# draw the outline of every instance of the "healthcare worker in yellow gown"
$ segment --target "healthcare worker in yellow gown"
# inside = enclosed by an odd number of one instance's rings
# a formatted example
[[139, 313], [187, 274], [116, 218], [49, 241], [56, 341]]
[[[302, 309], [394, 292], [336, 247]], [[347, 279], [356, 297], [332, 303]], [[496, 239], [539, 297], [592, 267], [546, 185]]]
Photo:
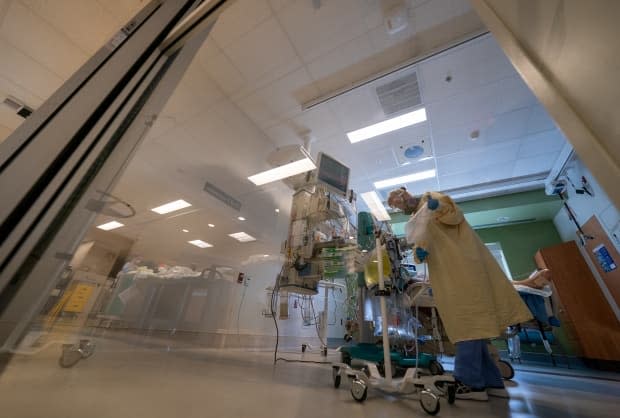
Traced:
[[454, 374], [457, 381], [457, 399], [488, 400], [488, 395], [508, 397], [500, 373], [487, 348], [488, 339], [499, 336], [507, 327], [531, 319], [531, 314], [490, 252], [464, 218], [463, 214], [450, 197], [436, 192], [429, 192], [416, 198], [402, 188], [391, 192], [388, 199], [388, 205], [412, 215], [406, 227], [408, 243], [413, 245], [414, 256], [417, 262], [426, 262], [435, 302], [449, 339], [456, 345], [455, 369]]

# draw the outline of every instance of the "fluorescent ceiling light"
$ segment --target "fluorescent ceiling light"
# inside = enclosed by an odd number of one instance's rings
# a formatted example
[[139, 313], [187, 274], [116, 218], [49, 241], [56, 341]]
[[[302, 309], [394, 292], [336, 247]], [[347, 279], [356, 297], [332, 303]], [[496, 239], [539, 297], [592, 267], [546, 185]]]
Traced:
[[241, 221], [245, 221], [247, 219], [242, 216], [239, 216], [237, 219]]
[[316, 168], [316, 166], [310, 158], [307, 157], [266, 171], [265, 171], [249, 177], [247, 178], [253, 183], [258, 186], [306, 172]]
[[97, 226], [98, 229], [101, 229], [107, 231], [122, 227], [125, 225], [121, 223], [116, 221], [113, 221]]
[[368, 207], [374, 217], [379, 221], [387, 221], [391, 219], [391, 218], [376, 192], [375, 191], [371, 191], [360, 194], [362, 198]]
[[374, 183], [375, 188], [381, 189], [397, 185], [401, 185], [425, 179], [432, 178], [436, 176], [436, 172], [435, 168], [430, 170], [427, 170], [410, 174], [408, 175], [392, 178], [375, 182]]
[[256, 238], [244, 232], [236, 232], [238, 233], [229, 234], [229, 236], [241, 242], [247, 242], [256, 241]]
[[186, 233], [190, 231], [186, 229], [181, 229], [183, 230], [181, 231]]
[[201, 248], [207, 248], [212, 247], [214, 246], [210, 244], [201, 240], [197, 239], [198, 240], [194, 240], [188, 241], [188, 243]]
[[278, 209], [277, 207], [275, 210], [276, 213], [279, 213], [280, 211], [279, 207]]
[[208, 227], [213, 228], [215, 227], [215, 225], [210, 223], [209, 222]]
[[409, 126], [423, 122], [427, 120], [425, 108], [421, 108], [412, 112], [407, 113], [397, 117], [393, 118], [353, 131], [346, 133], [351, 143], [356, 143], [365, 140], [390, 132]]
[[160, 214], [165, 214], [191, 206], [191, 204], [183, 200], [175, 200], [177, 201], [170, 202], [152, 209], [150, 210]]

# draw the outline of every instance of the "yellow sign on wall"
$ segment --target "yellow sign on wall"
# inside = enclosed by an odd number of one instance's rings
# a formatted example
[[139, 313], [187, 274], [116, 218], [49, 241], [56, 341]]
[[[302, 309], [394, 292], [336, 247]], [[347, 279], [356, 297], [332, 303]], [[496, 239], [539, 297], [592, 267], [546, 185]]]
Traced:
[[94, 290], [94, 286], [92, 285], [80, 283], [81, 284], [77, 284], [69, 299], [65, 305], [63, 310], [66, 312], [70, 312], [79, 313], [83, 311]]

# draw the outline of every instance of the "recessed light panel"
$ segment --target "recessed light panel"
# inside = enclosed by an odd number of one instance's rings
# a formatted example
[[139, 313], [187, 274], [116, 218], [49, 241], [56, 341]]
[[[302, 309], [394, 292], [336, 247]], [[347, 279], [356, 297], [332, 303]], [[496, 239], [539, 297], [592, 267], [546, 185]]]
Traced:
[[256, 241], [256, 238], [244, 232], [236, 232], [238, 233], [229, 234], [229, 236], [241, 242], [247, 242]]
[[425, 108], [421, 108], [412, 112], [407, 113], [394, 118], [389, 119], [354, 131], [348, 132], [347, 136], [351, 143], [356, 143], [390, 132], [409, 126], [423, 122], [427, 120]]
[[187, 207], [192, 206], [191, 204], [181, 199], [180, 199], [151, 209], [151, 211], [155, 212], [159, 214], [164, 214], [179, 210]]
[[101, 229], [107, 231], [122, 227], [125, 225], [121, 223], [116, 221], [113, 221], [97, 226], [98, 229]]
[[253, 183], [258, 186], [279, 180], [286, 178], [312, 170], [313, 170], [317, 167], [310, 158], [304, 158], [257, 174], [247, 178]]
[[189, 244], [196, 246], [200, 248], [207, 248], [212, 247], [214, 246], [210, 244], [201, 240], [197, 240], [199, 239], [195, 240], [188, 241]]
[[380, 199], [378, 195], [375, 191], [371, 191], [360, 194], [361, 196], [371, 212], [372, 215], [379, 221], [387, 221], [391, 219], [391, 218]]
[[375, 188], [380, 189], [398, 185], [401, 185], [425, 179], [432, 178], [436, 176], [436, 169], [430, 169], [432, 170], [427, 170], [410, 174], [408, 175], [392, 178], [375, 182], [374, 183]]

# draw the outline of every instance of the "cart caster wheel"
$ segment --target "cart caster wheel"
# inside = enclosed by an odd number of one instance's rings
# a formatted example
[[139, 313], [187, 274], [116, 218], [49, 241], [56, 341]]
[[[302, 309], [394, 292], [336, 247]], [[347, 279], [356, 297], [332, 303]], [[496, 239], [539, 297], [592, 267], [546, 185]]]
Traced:
[[456, 384], [452, 383], [451, 383], [447, 385], [447, 396], [448, 404], [454, 404], [456, 399]]
[[[391, 365], [391, 377], [393, 378], [397, 377], [398, 371], [398, 364], [392, 360]], [[385, 377], [385, 368], [383, 362], [381, 362], [377, 364], [377, 368], [379, 372], [382, 377]]]
[[420, 397], [420, 404], [424, 411], [430, 415], [435, 415], [439, 412], [440, 408], [439, 398], [431, 392], [425, 390], [421, 392]]
[[511, 380], [515, 375], [514, 369], [510, 363], [504, 360], [499, 360], [497, 363], [500, 373], [503, 379], [507, 380]]
[[338, 389], [340, 387], [341, 381], [341, 376], [339, 372], [340, 371], [338, 367], [333, 367], [332, 370], [333, 380], [334, 388]]
[[351, 383], [351, 394], [354, 399], [358, 402], [362, 402], [366, 400], [367, 396], [367, 387], [365, 383], [361, 380], [357, 379]]
[[443, 366], [439, 362], [435, 360], [431, 360], [429, 364], [429, 370], [432, 376], [433, 375], [443, 375], [445, 371], [444, 370]]
[[59, 359], [59, 363], [60, 367], [64, 368], [68, 368], [72, 367], [79, 362], [79, 360], [83, 358], [82, 354], [78, 348], [72, 344], [64, 344], [62, 348], [62, 352]]
[[92, 342], [88, 340], [81, 340], [79, 346], [79, 351], [81, 355], [84, 359], [88, 358], [94, 354], [95, 348], [95, 343]]

